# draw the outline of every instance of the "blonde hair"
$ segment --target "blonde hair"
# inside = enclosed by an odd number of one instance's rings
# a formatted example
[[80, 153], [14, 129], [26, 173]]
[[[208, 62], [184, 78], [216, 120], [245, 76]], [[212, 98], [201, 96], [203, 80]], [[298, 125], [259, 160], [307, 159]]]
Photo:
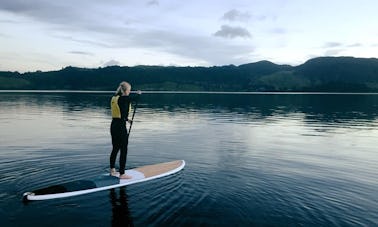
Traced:
[[124, 81], [120, 83], [118, 88], [117, 89], [115, 93], [117, 95], [122, 95], [124, 93], [129, 90], [130, 92], [131, 90], [131, 85], [127, 82]]

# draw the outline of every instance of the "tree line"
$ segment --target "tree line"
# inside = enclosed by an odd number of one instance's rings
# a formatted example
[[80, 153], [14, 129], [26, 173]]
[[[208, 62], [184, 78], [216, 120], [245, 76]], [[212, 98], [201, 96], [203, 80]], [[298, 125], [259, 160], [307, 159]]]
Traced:
[[113, 66], [91, 69], [74, 67], [70, 66], [57, 71], [20, 73], [16, 72], [0, 72], [0, 89], [72, 90], [114, 90], [120, 81], [128, 81], [133, 85], [133, 89], [161, 91], [167, 90], [172, 91], [263, 91], [334, 92], [378, 92], [378, 59], [372, 58], [332, 57], [320, 57], [309, 60], [300, 66], [280, 65], [267, 61], [261, 61], [237, 66], [233, 65], [206, 67], [189, 67], [139, 66], [129, 67]]

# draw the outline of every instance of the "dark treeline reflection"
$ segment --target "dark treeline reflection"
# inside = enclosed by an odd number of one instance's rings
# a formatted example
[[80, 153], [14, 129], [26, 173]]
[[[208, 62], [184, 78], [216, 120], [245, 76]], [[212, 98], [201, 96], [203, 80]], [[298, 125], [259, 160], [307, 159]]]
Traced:
[[189, 110], [193, 111], [200, 110], [206, 112], [215, 113], [219, 112], [223, 113], [227, 112], [242, 115], [248, 116], [252, 115], [256, 117], [266, 118], [266, 117], [296, 113], [303, 113], [307, 119], [315, 121], [333, 122], [353, 120], [361, 119], [367, 121], [372, 121], [376, 119], [378, 106], [378, 95], [368, 95], [308, 94], [148, 94], [143, 96], [142, 103], [144, 107], [160, 110], [173, 111], [184, 111]]
[[[199, 111], [212, 114], [223, 113], [238, 114], [239, 118], [245, 116], [249, 117], [252, 115], [258, 118], [263, 118], [294, 113], [302, 113], [308, 121], [337, 122], [341, 123], [350, 120], [354, 120], [372, 121], [376, 119], [378, 114], [378, 95], [374, 94], [271, 94], [223, 94], [201, 93], [171, 93], [167, 94], [157, 93], [146, 93], [141, 96], [138, 106], [141, 109], [152, 109], [149, 111], [188, 112]], [[112, 93], [107, 93], [0, 93], [0, 102], [9, 102], [26, 109], [30, 105], [35, 105], [43, 107], [54, 108], [69, 112], [74, 111], [98, 111], [107, 114], [110, 108], [109, 104]]]

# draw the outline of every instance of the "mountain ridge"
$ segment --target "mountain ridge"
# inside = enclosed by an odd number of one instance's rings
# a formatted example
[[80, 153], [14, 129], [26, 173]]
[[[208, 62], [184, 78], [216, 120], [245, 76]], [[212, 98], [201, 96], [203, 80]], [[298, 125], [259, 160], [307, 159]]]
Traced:
[[14, 89], [73, 90], [114, 90], [119, 82], [125, 80], [133, 84], [133, 89], [147, 90], [218, 91], [273, 91], [350, 92], [378, 92], [378, 58], [332, 57], [317, 57], [309, 60], [299, 66], [281, 65], [266, 60], [244, 64], [238, 66], [230, 65], [205, 67], [201, 66], [179, 66], [156, 66], [142, 65], [130, 67], [126, 66], [110, 66], [102, 68], [82, 68], [69, 66], [60, 70], [44, 72], [39, 71], [23, 73], [13, 72], [0, 72], [0, 89]]

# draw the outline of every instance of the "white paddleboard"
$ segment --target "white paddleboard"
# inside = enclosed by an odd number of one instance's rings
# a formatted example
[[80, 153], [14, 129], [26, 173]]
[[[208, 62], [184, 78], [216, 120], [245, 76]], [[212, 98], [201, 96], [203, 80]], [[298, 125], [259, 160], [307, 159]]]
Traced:
[[142, 182], [166, 176], [173, 174], [183, 169], [185, 165], [185, 160], [176, 160], [176, 161], [144, 166], [132, 169], [126, 170], [125, 173], [133, 178], [129, 179], [120, 179], [116, 177], [108, 175], [103, 175], [91, 180], [80, 180], [69, 182], [40, 189], [30, 192], [26, 192], [23, 194], [24, 198], [24, 201], [33, 200], [44, 200], [51, 199], [62, 198], [86, 194], [110, 189]]

